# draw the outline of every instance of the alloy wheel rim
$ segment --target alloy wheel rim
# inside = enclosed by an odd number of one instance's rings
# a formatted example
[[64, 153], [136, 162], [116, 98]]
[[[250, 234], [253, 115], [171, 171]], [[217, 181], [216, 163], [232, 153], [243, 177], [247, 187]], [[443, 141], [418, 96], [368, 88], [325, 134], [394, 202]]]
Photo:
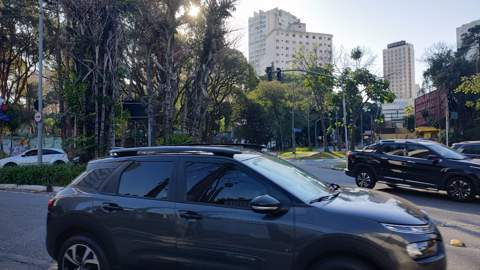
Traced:
[[468, 199], [470, 197], [471, 193], [471, 188], [470, 184], [466, 181], [459, 179], [452, 181], [449, 186], [448, 189], [449, 194], [454, 198], [462, 200]]
[[101, 270], [97, 255], [91, 248], [86, 245], [80, 244], [76, 244], [69, 247], [65, 252], [62, 259], [62, 265], [64, 270]]
[[368, 187], [370, 185], [371, 181], [371, 179], [368, 173], [364, 172], [361, 172], [357, 177], [357, 182], [360, 187]]

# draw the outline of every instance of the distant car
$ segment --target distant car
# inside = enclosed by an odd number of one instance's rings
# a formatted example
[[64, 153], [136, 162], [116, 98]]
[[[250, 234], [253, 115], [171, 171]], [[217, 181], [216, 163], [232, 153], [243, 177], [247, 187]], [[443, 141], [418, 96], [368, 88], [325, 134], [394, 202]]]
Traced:
[[[18, 155], [2, 159], [0, 159], [0, 167], [15, 166], [33, 165], [37, 164], [37, 149], [30, 149]], [[42, 150], [43, 160], [43, 164], [49, 164], [58, 165], [65, 164], [69, 162], [67, 154], [61, 149], [46, 148]]]
[[369, 146], [361, 151], [356, 151], [348, 153], [346, 174], [355, 178], [357, 186], [365, 188], [373, 188], [377, 182], [383, 182], [392, 187], [399, 185], [405, 185], [427, 189], [445, 190], [450, 198], [459, 201], [468, 201], [474, 199], [476, 195], [480, 195], [480, 160], [469, 158], [441, 144], [432, 141], [422, 140], [384, 140], [379, 143]]
[[465, 141], [467, 142], [462, 142], [453, 144], [452, 147], [453, 149], [462, 154], [471, 158], [480, 158], [480, 141]]

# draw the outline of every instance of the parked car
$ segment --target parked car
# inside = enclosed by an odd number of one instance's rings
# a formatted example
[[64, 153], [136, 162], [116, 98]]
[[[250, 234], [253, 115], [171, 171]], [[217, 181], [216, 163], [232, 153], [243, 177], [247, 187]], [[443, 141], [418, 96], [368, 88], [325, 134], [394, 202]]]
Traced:
[[480, 141], [468, 141], [464, 142], [454, 143], [451, 147], [458, 152], [463, 154], [471, 158], [480, 158]]
[[471, 159], [441, 144], [431, 141], [421, 140], [385, 140], [367, 147], [363, 150], [352, 152], [347, 155], [347, 165], [346, 174], [355, 178], [357, 186], [365, 188], [373, 188], [377, 182], [383, 182], [392, 187], [399, 185], [408, 185], [413, 187], [440, 190], [445, 190], [450, 198], [459, 201], [473, 200], [480, 190], [480, 160]]
[[384, 193], [356, 188], [343, 188], [325, 183], [287, 162], [262, 153], [246, 149], [241, 150], [230, 147], [195, 146], [177, 146], [176, 147], [124, 148], [111, 151], [112, 157], [91, 161], [85, 172], [50, 200], [48, 206], [46, 247], [51, 257], [58, 261], [58, 270], [77, 269], [222, 269], [304, 269], [319, 270], [430, 269], [441, 270], [446, 268], [444, 245], [440, 233], [426, 214], [407, 201]]
[[[9, 157], [8, 158], [0, 159], [0, 167], [16, 166], [29, 165], [36, 165], [38, 160], [37, 149], [32, 149], [24, 152], [18, 155]], [[58, 165], [65, 164], [69, 162], [67, 154], [61, 149], [47, 148], [42, 149], [42, 154], [43, 164], [49, 164]]]

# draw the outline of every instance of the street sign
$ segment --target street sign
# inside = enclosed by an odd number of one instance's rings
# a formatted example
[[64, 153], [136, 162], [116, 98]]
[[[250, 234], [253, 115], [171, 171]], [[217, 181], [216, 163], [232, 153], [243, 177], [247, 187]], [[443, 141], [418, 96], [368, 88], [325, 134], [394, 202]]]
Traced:
[[42, 116], [40, 112], [36, 112], [34, 116], [34, 118], [35, 122], [39, 123], [42, 119]]

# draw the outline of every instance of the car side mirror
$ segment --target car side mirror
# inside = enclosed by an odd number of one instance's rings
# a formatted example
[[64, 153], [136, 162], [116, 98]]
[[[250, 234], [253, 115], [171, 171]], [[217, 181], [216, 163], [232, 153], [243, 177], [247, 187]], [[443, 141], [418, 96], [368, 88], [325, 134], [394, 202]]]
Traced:
[[250, 203], [250, 207], [253, 211], [257, 213], [268, 214], [273, 214], [279, 212], [281, 209], [281, 203], [275, 198], [269, 195], [263, 195], [253, 198]]

